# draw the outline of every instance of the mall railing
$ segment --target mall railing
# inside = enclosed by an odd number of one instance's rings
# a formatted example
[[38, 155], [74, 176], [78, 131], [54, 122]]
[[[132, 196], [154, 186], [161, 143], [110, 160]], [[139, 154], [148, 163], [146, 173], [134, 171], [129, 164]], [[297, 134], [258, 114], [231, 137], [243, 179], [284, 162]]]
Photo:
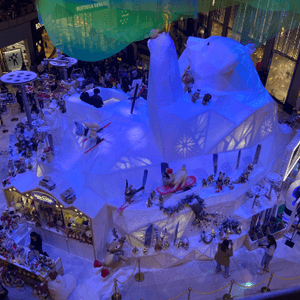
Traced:
[[18, 4], [17, 2], [15, 3], [11, 2], [13, 1], [8, 1], [9, 5], [7, 3], [3, 4], [0, 0], [0, 31], [8, 29], [22, 24], [30, 21], [37, 18], [37, 14], [36, 7], [33, 3], [24, 3]]
[[[290, 281], [300, 279], [300, 277], [290, 278], [283, 278], [276, 275], [273, 272], [268, 278], [257, 284], [249, 286], [250, 285], [245, 285], [238, 283], [234, 280], [232, 280], [226, 285], [216, 290], [209, 292], [200, 292], [196, 291], [190, 287], [185, 291], [175, 297], [168, 299], [169, 300], [174, 300], [186, 294], [187, 294], [187, 300], [190, 300], [191, 292], [193, 292], [197, 294], [204, 295], [214, 294], [228, 287], [229, 287], [228, 293], [224, 294], [223, 297], [224, 300], [229, 299], [235, 299], [232, 295], [232, 291], [233, 285], [237, 285], [241, 288], [247, 289], [251, 289], [256, 287], [264, 283], [267, 283], [266, 286], [262, 287], [260, 291], [262, 293], [271, 292], [270, 288], [273, 277], [281, 280]], [[285, 290], [269, 293], [266, 297], [262, 297], [262, 295], [255, 295], [245, 298], [250, 300], [270, 299], [287, 300], [300, 299], [300, 291], [299, 286], [298, 288], [285, 291]], [[135, 267], [132, 273], [128, 279], [122, 282], [115, 278], [113, 287], [109, 299], [112, 299], [113, 294], [120, 294], [120, 291], [118, 287], [118, 283], [123, 284], [127, 283], [132, 277], [138, 265], [139, 271], [135, 276], [136, 281], [140, 282], [144, 280], [144, 274], [140, 272], [140, 259], [138, 258], [136, 262]], [[273, 297], [267, 297], [273, 293]]]
[[269, 292], [270, 293], [259, 294], [253, 295], [246, 297], [241, 298], [244, 300], [296, 300], [300, 299], [300, 288], [298, 287], [293, 287], [291, 288], [287, 288], [282, 290]]

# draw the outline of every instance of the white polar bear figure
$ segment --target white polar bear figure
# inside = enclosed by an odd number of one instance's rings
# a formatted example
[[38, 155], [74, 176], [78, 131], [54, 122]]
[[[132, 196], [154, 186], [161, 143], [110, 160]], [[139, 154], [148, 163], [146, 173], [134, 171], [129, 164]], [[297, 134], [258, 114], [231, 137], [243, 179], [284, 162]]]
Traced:
[[[197, 156], [230, 151], [253, 147], [260, 143], [270, 135], [275, 133], [278, 128], [277, 115], [277, 106], [262, 84], [250, 56], [254, 50], [253, 45], [244, 46], [238, 42], [226, 37], [212, 37], [205, 39], [189, 37], [185, 50], [178, 62], [174, 44], [169, 34], [163, 33], [155, 39], [149, 39], [148, 44], [151, 55], [149, 73], [149, 83], [147, 104], [151, 129], [162, 155], [168, 162]], [[207, 93], [213, 97], [205, 107], [201, 102], [193, 103], [188, 95], [184, 94], [181, 76], [188, 65], [195, 80], [193, 91], [201, 89], [200, 97]]]
[[182, 168], [177, 171], [174, 176], [175, 176], [175, 179], [173, 183], [174, 184], [174, 188], [172, 188], [176, 191], [179, 186], [184, 187], [188, 178], [188, 174], [186, 169], [186, 165], [183, 165]]

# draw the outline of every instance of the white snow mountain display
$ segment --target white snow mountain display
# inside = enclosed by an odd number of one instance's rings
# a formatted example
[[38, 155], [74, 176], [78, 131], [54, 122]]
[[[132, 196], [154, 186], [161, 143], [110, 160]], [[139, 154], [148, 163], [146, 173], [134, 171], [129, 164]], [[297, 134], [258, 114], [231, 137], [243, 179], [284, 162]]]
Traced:
[[[138, 99], [131, 115], [131, 102], [125, 93], [112, 89], [100, 88], [100, 94], [104, 101], [104, 107], [97, 109], [79, 100], [79, 94], [71, 95], [66, 101], [67, 114], [44, 115], [53, 125], [57, 140], [56, 164], [52, 169], [44, 164], [38, 165], [38, 176], [46, 175], [52, 172], [58, 173], [72, 181], [72, 186], [78, 198], [88, 189], [98, 196], [103, 218], [98, 234], [104, 241], [96, 254], [98, 260], [103, 262], [107, 235], [111, 226], [127, 238], [124, 247], [127, 257], [134, 256], [131, 251], [136, 245], [140, 250], [141, 265], [146, 268], [165, 268], [193, 260], [209, 260], [213, 258], [217, 243], [205, 244], [199, 242], [200, 229], [191, 226], [196, 216], [188, 205], [178, 213], [168, 216], [159, 209], [157, 199], [149, 209], [146, 202], [150, 192], [162, 185], [161, 170], [161, 162], [168, 162], [172, 170], [179, 170], [184, 164], [189, 175], [195, 176], [199, 184], [188, 191], [181, 194], [168, 195], [163, 203], [165, 207], [177, 204], [186, 196], [194, 193], [204, 199], [207, 213], [219, 213], [227, 216], [232, 215], [240, 221], [243, 229], [241, 234], [232, 236], [236, 250], [243, 245], [252, 215], [274, 205], [277, 199], [274, 189], [270, 199], [263, 199], [260, 206], [252, 210], [253, 199], [246, 198], [246, 192], [269, 172], [278, 172], [286, 145], [291, 141], [295, 133], [285, 131], [278, 125], [277, 106], [261, 83], [250, 56], [254, 49], [250, 46], [244, 46], [229, 38], [219, 37], [211, 37], [207, 39], [189, 38], [186, 49], [178, 61], [173, 41], [168, 34], [160, 34], [157, 38], [149, 40], [148, 44], [151, 54], [149, 75], [148, 100]], [[254, 159], [257, 144], [261, 145], [261, 152], [247, 183], [243, 184], [236, 184], [233, 191], [226, 187], [217, 195], [214, 186], [202, 189], [201, 180], [214, 173], [213, 154], [218, 153], [217, 174], [223, 171], [233, 182]], [[189, 238], [189, 250], [179, 249], [172, 245], [167, 251], [157, 252], [150, 248], [147, 255], [142, 255], [146, 230], [151, 222], [160, 230], [167, 228], [166, 241], [173, 242], [176, 226], [179, 220], [178, 238]], [[103, 142], [85, 155], [82, 150], [82, 137], [75, 135], [74, 122], [98, 122], [100, 127], [111, 122], [111, 125], [100, 133]], [[148, 169], [148, 177], [144, 194], [121, 213], [117, 213], [117, 208], [124, 203], [124, 194], [126, 179], [135, 187], [141, 187], [143, 170]], [[200, 101], [193, 103], [190, 96], [184, 93], [181, 76], [188, 65], [195, 80], [192, 92], [200, 88], [202, 97], [208, 92], [213, 97], [205, 107]], [[98, 283], [97, 292], [103, 293], [100, 274], [98, 278], [93, 278], [93, 286]], [[236, 169], [239, 150], [241, 150], [238, 175]], [[89, 206], [89, 198], [85, 204]]]
[[[163, 33], [155, 39], [149, 39], [148, 44], [151, 54], [149, 77], [148, 108], [151, 128], [161, 152], [166, 161], [173, 161], [179, 159], [248, 148], [261, 143], [267, 137], [275, 132], [278, 127], [277, 116], [277, 106], [262, 84], [250, 57], [254, 50], [252, 46], [244, 46], [230, 38], [220, 37], [212, 37], [205, 39], [189, 37], [187, 43], [186, 48], [178, 62], [174, 44], [169, 34]], [[197, 89], [201, 89], [201, 97], [208, 92], [213, 97], [207, 106], [192, 103], [188, 94], [183, 94], [182, 84], [179, 79], [188, 65], [195, 80], [193, 92]]]

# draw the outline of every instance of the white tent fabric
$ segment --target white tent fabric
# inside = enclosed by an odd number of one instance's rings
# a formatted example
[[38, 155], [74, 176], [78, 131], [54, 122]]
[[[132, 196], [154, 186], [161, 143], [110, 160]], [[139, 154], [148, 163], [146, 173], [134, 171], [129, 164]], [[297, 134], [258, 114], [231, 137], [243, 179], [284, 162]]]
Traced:
[[[189, 37], [187, 47], [178, 61], [172, 50], [173, 43], [168, 33], [148, 42], [151, 55], [149, 82], [149, 91], [155, 91], [148, 94], [148, 106], [151, 128], [162, 155], [166, 160], [170, 161], [212, 153], [217, 153], [247, 148], [259, 144], [269, 135], [275, 132], [278, 125], [277, 120], [277, 106], [261, 83], [250, 57], [254, 49], [251, 45], [245, 46], [229, 38], [215, 37], [204, 39]], [[201, 100], [193, 104], [188, 94], [182, 95], [182, 83], [178, 84], [178, 74], [174, 74], [179, 67], [181, 74], [189, 64], [195, 80], [194, 90], [201, 89], [201, 94], [210, 93], [213, 97], [207, 106], [202, 105]], [[169, 77], [161, 81], [158, 75], [158, 70], [163, 73], [162, 67]], [[166, 51], [161, 45], [169, 44], [171, 50]], [[169, 89], [177, 92], [175, 97], [173, 93], [168, 93]]]
[[[149, 209], [145, 207], [150, 191], [162, 185], [160, 162], [168, 162], [175, 173], [185, 163], [189, 175], [195, 175], [199, 184], [185, 194], [166, 196], [165, 206], [173, 205], [189, 193], [195, 193], [205, 200], [208, 212], [220, 212], [225, 215], [231, 215], [248, 201], [253, 201], [245, 197], [245, 192], [269, 172], [278, 172], [280, 166], [276, 163], [284, 152], [284, 148], [290, 141], [295, 133], [285, 131], [277, 122], [277, 107], [260, 82], [249, 55], [249, 48], [235, 43], [228, 39], [212, 39], [210, 45], [206, 47], [199, 45], [205, 40], [199, 39], [189, 39], [190, 54], [186, 49], [182, 60], [178, 61], [172, 40], [167, 33], [148, 42], [151, 53], [149, 90], [148, 101], [137, 99], [133, 114], [130, 113], [132, 102], [126, 99], [122, 93], [109, 89], [101, 89], [105, 106], [97, 109], [79, 100], [78, 93], [67, 98], [67, 126], [61, 126], [61, 143], [56, 148], [54, 171], [69, 174], [73, 174], [83, 191], [88, 189], [108, 204], [98, 217], [105, 224], [101, 230], [103, 238], [97, 250], [104, 246], [105, 233], [111, 225], [127, 238], [127, 253], [136, 245], [141, 246], [144, 240], [144, 233], [150, 222], [158, 226], [159, 230], [168, 227], [169, 237], [174, 235], [176, 223], [181, 219], [180, 237], [188, 237], [191, 242], [190, 251], [181, 253], [172, 250], [168, 255], [169, 266], [194, 259], [212, 259], [214, 246], [199, 246], [197, 239], [199, 232], [190, 232], [193, 214], [189, 208], [171, 217], [165, 216], [155, 204]], [[226, 187], [220, 194], [216, 194], [215, 186], [206, 189], [201, 187], [201, 179], [213, 174], [213, 153], [218, 153], [218, 170], [226, 173], [234, 181], [253, 160], [258, 143], [261, 147], [260, 157], [246, 184], [236, 184], [233, 192]], [[191, 69], [197, 83], [205, 82], [201, 94], [207, 93], [212, 89], [216, 89], [210, 102], [206, 107], [200, 102], [192, 103], [188, 94], [184, 94], [180, 78], [180, 70], [185, 69], [187, 61], [191, 64]], [[75, 135], [74, 122], [95, 121], [101, 126], [112, 123], [99, 134], [106, 140], [84, 155], [82, 138]], [[222, 47], [231, 59], [217, 70], [218, 61], [213, 63], [214, 70], [206, 78], [196, 51], [199, 47], [202, 51], [212, 45], [216, 56]], [[149, 171], [144, 195], [119, 214], [116, 210], [124, 201], [125, 180], [135, 188], [141, 187], [144, 168]], [[158, 267], [165, 267], [166, 257], [161, 254], [150, 253], [153, 264]], [[217, 87], [214, 80], [223, 76], [229, 83], [226, 88]], [[239, 214], [241, 221], [245, 226], [251, 216]], [[242, 149], [239, 170], [235, 169], [239, 149]], [[235, 237], [237, 248], [243, 244], [243, 235]], [[207, 54], [201, 53], [205, 59], [209, 57], [213, 60], [213, 55], [210, 49]], [[271, 207], [277, 198], [274, 193], [272, 203], [268, 201], [265, 207]], [[55, 120], [56, 124], [65, 124], [64, 120]], [[241, 84], [241, 90], [237, 91], [236, 81]], [[203, 68], [211, 68], [207, 64], [203, 64]]]

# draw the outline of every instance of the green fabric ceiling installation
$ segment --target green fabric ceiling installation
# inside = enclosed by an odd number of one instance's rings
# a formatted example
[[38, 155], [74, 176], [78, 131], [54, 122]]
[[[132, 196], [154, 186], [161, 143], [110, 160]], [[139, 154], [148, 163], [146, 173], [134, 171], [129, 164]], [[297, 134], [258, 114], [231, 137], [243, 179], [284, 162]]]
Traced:
[[37, 9], [47, 31], [52, 43], [64, 53], [75, 58], [86, 61], [96, 61], [104, 59], [117, 53], [133, 42], [149, 37], [152, 29], [162, 30], [173, 21], [183, 18], [196, 18], [199, 11], [210, 11], [235, 5], [239, 5], [238, 13], [235, 20], [232, 33], [232, 37], [244, 44], [253, 43], [258, 47], [268, 39], [277, 35], [283, 28], [292, 29], [299, 26], [300, 1], [289, 0], [196, 0], [78, 0], [36, 0]]

